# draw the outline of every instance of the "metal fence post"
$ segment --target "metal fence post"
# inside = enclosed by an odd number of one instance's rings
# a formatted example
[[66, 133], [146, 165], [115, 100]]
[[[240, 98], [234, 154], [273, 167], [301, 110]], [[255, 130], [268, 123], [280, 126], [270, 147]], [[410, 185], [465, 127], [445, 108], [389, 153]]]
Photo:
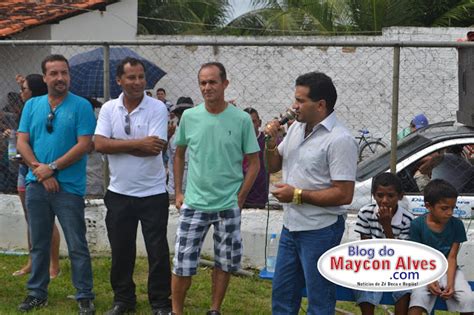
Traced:
[[393, 54], [393, 67], [392, 90], [392, 106], [391, 139], [391, 146], [390, 169], [391, 173], [396, 174], [397, 150], [397, 138], [398, 120], [399, 98], [399, 86], [400, 58], [400, 46], [395, 44]]
[[[103, 85], [104, 83], [104, 89], [103, 87], [104, 93], [103, 97], [104, 99], [104, 103], [108, 101], [110, 98], [110, 47], [108, 44], [104, 44], [106, 45], [103, 45], [104, 54], [104, 61], [103, 65], [104, 71], [104, 80]], [[104, 193], [106, 192], [109, 184], [110, 179], [109, 174], [108, 160], [106, 155], [104, 155], [103, 171], [104, 177]]]

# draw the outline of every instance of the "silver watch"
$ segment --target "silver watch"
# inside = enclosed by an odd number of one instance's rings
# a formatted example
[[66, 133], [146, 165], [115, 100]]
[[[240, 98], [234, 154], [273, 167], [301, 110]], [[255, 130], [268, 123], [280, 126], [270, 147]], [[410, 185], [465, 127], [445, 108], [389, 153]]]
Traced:
[[51, 162], [53, 163], [49, 163], [48, 166], [52, 171], [56, 171], [58, 167], [57, 166], [56, 162]]

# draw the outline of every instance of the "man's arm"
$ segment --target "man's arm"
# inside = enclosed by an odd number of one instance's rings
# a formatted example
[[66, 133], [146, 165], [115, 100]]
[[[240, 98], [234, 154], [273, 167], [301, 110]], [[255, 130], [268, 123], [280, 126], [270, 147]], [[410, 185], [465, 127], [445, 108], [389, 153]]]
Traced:
[[187, 147], [177, 145], [174, 161], [174, 167], [173, 171], [175, 186], [175, 204], [178, 211], [181, 207], [184, 201], [184, 197], [182, 189], [183, 176], [184, 172], [185, 158], [185, 154]]
[[[65, 169], [79, 160], [86, 154], [89, 152], [92, 145], [92, 136], [88, 135], [77, 137], [77, 143], [68, 151], [62, 156], [55, 160], [56, 165], [58, 170]], [[39, 182], [41, 182], [46, 179], [50, 177], [54, 174], [54, 171], [49, 168], [48, 164], [41, 163], [37, 162], [32, 162], [32, 166], [34, 167], [33, 173], [37, 178]]]
[[[331, 187], [320, 190], [302, 190], [301, 197], [301, 202], [321, 207], [338, 206], [350, 204], [352, 201], [355, 183], [352, 181], [331, 181]], [[271, 192], [280, 202], [288, 203], [292, 201], [293, 199], [295, 187], [287, 184], [276, 184], [277, 189]]]
[[148, 136], [144, 138], [138, 139], [120, 140], [122, 139], [112, 139], [96, 134], [94, 143], [96, 151], [105, 154], [112, 154], [125, 153], [140, 157], [153, 156], [160, 154], [167, 142], [160, 138], [156, 136]]
[[260, 169], [260, 165], [259, 152], [249, 154], [245, 154], [248, 162], [248, 168], [243, 181], [242, 185], [238, 194], [238, 205], [241, 210], [244, 204], [248, 194], [254, 183]]
[[274, 173], [280, 171], [282, 168], [282, 156], [279, 154], [277, 142], [278, 133], [280, 126], [278, 121], [275, 120], [270, 122], [266, 125], [265, 132], [266, 136], [267, 135], [265, 151], [264, 153], [267, 164], [269, 174], [270, 173]]
[[22, 155], [24, 162], [29, 168], [34, 169], [33, 163], [37, 163], [38, 162], [35, 156], [29, 143], [29, 133], [19, 132], [18, 133], [17, 144], [17, 148], [18, 152]]

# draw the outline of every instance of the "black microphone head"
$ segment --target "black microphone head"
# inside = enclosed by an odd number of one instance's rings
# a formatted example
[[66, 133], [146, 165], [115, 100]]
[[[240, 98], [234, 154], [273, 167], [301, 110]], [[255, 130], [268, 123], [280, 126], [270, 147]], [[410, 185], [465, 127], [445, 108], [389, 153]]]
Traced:
[[295, 119], [296, 113], [290, 108], [287, 109], [287, 110], [280, 119], [279, 122], [280, 125], [282, 125], [286, 124], [289, 120], [291, 120]]

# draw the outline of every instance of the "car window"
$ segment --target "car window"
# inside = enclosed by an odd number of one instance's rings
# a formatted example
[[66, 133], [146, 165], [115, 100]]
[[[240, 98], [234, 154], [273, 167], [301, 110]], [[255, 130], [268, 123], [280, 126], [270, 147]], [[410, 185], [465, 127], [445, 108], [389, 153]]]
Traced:
[[[363, 181], [373, 177], [382, 172], [386, 171], [388, 166], [390, 165], [390, 148], [360, 163], [357, 170], [357, 181]], [[397, 163], [414, 153], [426, 147], [432, 143], [431, 140], [417, 133], [413, 133], [398, 143], [397, 150]]]
[[412, 163], [397, 173], [398, 177], [402, 180], [403, 188], [406, 193], [421, 193], [428, 182], [432, 179], [443, 179], [449, 182], [457, 189], [460, 194], [474, 194], [474, 144], [458, 144], [442, 148], [423, 157]]

